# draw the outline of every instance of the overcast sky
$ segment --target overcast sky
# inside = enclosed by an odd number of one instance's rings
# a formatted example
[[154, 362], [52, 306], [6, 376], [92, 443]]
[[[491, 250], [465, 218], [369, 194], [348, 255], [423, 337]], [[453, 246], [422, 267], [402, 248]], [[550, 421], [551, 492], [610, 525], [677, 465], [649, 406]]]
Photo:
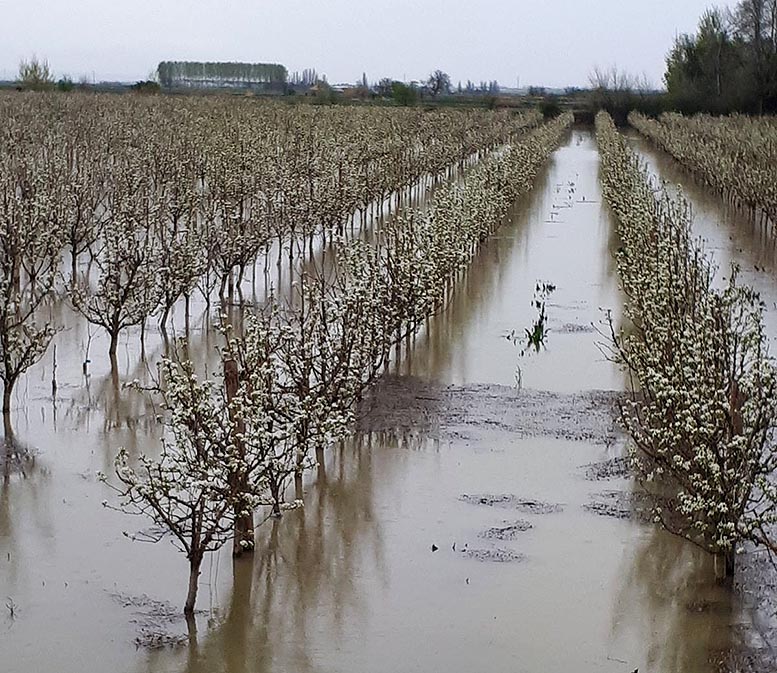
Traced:
[[677, 32], [692, 32], [709, 0], [209, 0], [0, 0], [0, 79], [14, 78], [20, 60], [33, 54], [47, 58], [56, 75], [67, 74], [76, 79], [83, 75], [99, 80], [135, 80], [148, 78], [160, 60], [276, 62], [286, 65], [290, 72], [311, 67], [327, 75], [330, 83], [353, 82], [365, 71], [372, 82], [384, 77], [412, 80], [425, 78], [436, 67], [450, 73], [453, 83], [496, 79], [508, 86], [537, 84], [551, 86], [586, 85], [593, 66], [616, 66], [634, 74], [645, 74], [656, 86], [662, 83], [665, 56]]

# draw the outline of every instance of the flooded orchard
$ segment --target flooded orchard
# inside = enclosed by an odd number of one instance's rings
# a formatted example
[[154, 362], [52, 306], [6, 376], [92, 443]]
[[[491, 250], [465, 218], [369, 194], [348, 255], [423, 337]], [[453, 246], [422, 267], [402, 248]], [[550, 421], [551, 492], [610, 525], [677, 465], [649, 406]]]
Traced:
[[[62, 329], [41, 361], [16, 386], [0, 496], [0, 585], [6, 598], [0, 658], [11, 673], [110, 671], [118, 673], [300, 671], [543, 671], [679, 673], [714, 670], [765, 670], [775, 629], [773, 610], [752, 598], [774, 579], [754, 556], [744, 563], [733, 589], [715, 582], [712, 557], [653, 525], [650, 505], [629, 474], [625, 437], [618, 425], [618, 405], [630, 383], [606, 350], [608, 312], [620, 326], [623, 301], [613, 254], [619, 243], [598, 183], [599, 153], [590, 129], [572, 128], [539, 173], [532, 191], [518, 199], [493, 235], [482, 244], [437, 314], [427, 318], [415, 337], [396, 346], [392, 363], [360, 401], [354, 435], [333, 445], [304, 477], [302, 506], [259, 525], [254, 554], [233, 560], [230, 544], [204, 558], [194, 629], [180, 612], [186, 581], [182, 556], [166, 539], [154, 544], [131, 539], [149, 524], [100, 505], [116, 503], [98, 473], [113, 474], [117, 450], [158, 456], [161, 410], [151, 395], [122, 385], [134, 379], [146, 381], [169, 345], [149, 324], [142, 358], [136, 329], [121, 335], [113, 372], [105, 332], [91, 327], [62, 301], [50, 308]], [[736, 259], [768, 303], [767, 323], [774, 338], [774, 242], [739, 222], [714, 199], [688, 186], [698, 229], [721, 265]], [[191, 316], [189, 355], [216, 370], [221, 336], [211, 325], [215, 316], [202, 308]], [[686, 179], [642, 141], [633, 141], [659, 175], [673, 182]], [[535, 349], [526, 339], [540, 320], [541, 340]], [[280, 277], [270, 281], [278, 289], [289, 282]], [[267, 299], [262, 288], [252, 302]]]

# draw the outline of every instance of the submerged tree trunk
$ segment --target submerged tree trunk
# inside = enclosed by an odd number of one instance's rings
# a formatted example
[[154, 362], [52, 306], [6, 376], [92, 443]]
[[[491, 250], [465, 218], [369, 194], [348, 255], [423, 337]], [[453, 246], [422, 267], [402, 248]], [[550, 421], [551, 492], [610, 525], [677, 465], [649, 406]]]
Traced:
[[190, 557], [190, 570], [187, 597], [184, 608], [184, 614], [188, 617], [193, 616], [198, 590], [198, 581], [200, 573], [200, 569], [203, 556], [200, 552], [193, 552]]
[[295, 485], [295, 499], [299, 501], [304, 501], [303, 478], [301, 468], [295, 471], [294, 481]]
[[736, 563], [736, 554], [734, 548], [721, 553], [714, 554], [714, 565], [716, 581], [720, 583], [728, 583], [732, 581], [735, 573]]

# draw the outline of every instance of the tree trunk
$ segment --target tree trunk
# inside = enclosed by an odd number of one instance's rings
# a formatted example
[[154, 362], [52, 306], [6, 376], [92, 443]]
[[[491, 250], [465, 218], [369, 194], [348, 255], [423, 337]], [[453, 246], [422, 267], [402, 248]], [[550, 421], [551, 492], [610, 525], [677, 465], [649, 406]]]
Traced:
[[109, 355], [111, 362], [112, 369], [115, 369], [117, 365], [117, 351], [119, 332], [115, 331], [110, 334], [110, 338]]
[[270, 491], [273, 502], [272, 507], [272, 516], [279, 519], [282, 515], [282, 511], [280, 505], [281, 500], [280, 485], [276, 480], [274, 475], [270, 475], [269, 484]]
[[[238, 557], [245, 553], [253, 552], [255, 547], [253, 512], [245, 512], [245, 504], [239, 501], [234, 508], [233, 556]], [[239, 375], [237, 361], [230, 358], [225, 360], [223, 364], [226, 395], [228, 403], [231, 403], [238, 391], [239, 383]], [[239, 499], [248, 489], [246, 474], [238, 472], [230, 475], [230, 481]], [[245, 425], [243, 419], [235, 417], [230, 407], [231, 420], [240, 436], [245, 432]], [[243, 459], [245, 455], [245, 447], [242, 440], [237, 439], [236, 446]]]
[[200, 568], [202, 560], [202, 553], [193, 553], [190, 559], [190, 570], [187, 597], [184, 609], [184, 614], [188, 616], [193, 615], [198, 591], [198, 581], [200, 573]]
[[7, 380], [4, 382], [3, 393], [3, 405], [2, 409], [4, 416], [10, 416], [11, 405], [11, 401], [14, 384], [16, 382]]
[[159, 326], [160, 330], [164, 336], [167, 336], [166, 328], [169, 316], [170, 310], [170, 306], [165, 303], [165, 307], [163, 311], [162, 315], [160, 319]]
[[295, 471], [294, 483], [295, 481], [295, 499], [300, 501], [304, 501], [303, 478], [301, 468]]
[[733, 548], [724, 552], [721, 552], [714, 555], [714, 564], [716, 580], [719, 583], [728, 583], [732, 581], [734, 576], [736, 564], [736, 554]]

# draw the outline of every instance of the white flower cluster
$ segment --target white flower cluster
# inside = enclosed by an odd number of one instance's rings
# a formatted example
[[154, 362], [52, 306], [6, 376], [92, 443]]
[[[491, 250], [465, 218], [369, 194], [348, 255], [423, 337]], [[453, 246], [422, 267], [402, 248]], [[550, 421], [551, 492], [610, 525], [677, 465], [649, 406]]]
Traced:
[[736, 267], [723, 290], [713, 284], [715, 272], [700, 243], [692, 239], [690, 209], [682, 196], [672, 198], [663, 187], [654, 183], [605, 112], [596, 119], [604, 195], [616, 218], [621, 246], [616, 259], [627, 301], [626, 314], [630, 324], [619, 334], [612, 328], [613, 350], [632, 378], [634, 395], [621, 411], [635, 448], [635, 462], [642, 480], [656, 482], [653, 489], [661, 504], [655, 510], [656, 517], [666, 528], [716, 554], [726, 555], [731, 570], [735, 550], [744, 540], [777, 552], [770, 526], [777, 521], [777, 491], [774, 480], [777, 456], [774, 450], [774, 429], [777, 416], [777, 382], [774, 364], [768, 354], [762, 320], [762, 305], [755, 291], [738, 283]]

